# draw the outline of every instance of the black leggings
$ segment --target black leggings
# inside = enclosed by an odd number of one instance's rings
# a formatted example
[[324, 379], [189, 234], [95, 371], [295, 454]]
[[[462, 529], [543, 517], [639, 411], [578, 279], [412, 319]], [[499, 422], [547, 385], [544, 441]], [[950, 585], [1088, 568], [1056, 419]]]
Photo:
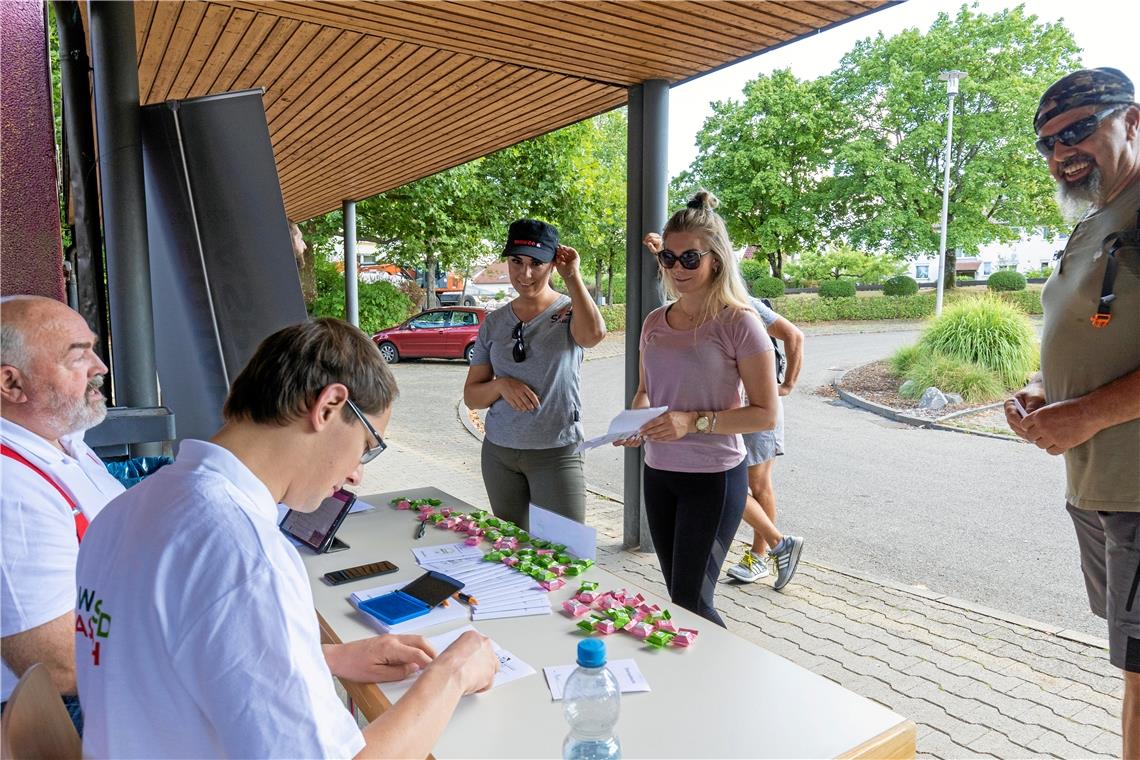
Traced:
[[713, 473], [693, 473], [658, 470], [645, 465], [643, 479], [645, 508], [650, 531], [671, 601], [723, 627], [724, 623], [714, 607], [714, 595], [721, 568], [743, 515], [747, 490], [747, 469], [743, 462], [729, 471]]

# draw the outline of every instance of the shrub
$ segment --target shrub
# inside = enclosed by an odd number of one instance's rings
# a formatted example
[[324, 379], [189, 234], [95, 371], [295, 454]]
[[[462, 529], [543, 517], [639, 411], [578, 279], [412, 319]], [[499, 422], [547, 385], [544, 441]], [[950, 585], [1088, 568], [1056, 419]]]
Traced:
[[[392, 283], [383, 280], [373, 283], [358, 283], [358, 304], [361, 330], [369, 334], [398, 323], [405, 319], [414, 306], [406, 295]], [[310, 307], [310, 313], [314, 316], [330, 316], [342, 319], [345, 317], [345, 301], [343, 287], [343, 278], [339, 288], [334, 287], [322, 290], [318, 285], [318, 296]]]
[[855, 282], [849, 279], [822, 280], [817, 291], [820, 298], [831, 299], [849, 297], [854, 297], [856, 292]]
[[891, 358], [890, 363], [891, 371], [895, 374], [901, 377], [905, 376], [923, 355], [923, 350], [918, 344], [909, 346], [905, 346], [897, 350]]
[[743, 278], [747, 281], [754, 280], [763, 277], [771, 277], [771, 269], [766, 261], [755, 259], [743, 259], [740, 263], [740, 272]]
[[1053, 270], [1051, 266], [1046, 266], [1039, 269], [1031, 270], [1025, 273], [1025, 278], [1030, 279], [1039, 278], [1046, 279], [1050, 277]]
[[1034, 330], [1023, 312], [1000, 299], [992, 297], [979, 297], [955, 302], [944, 309], [943, 314], [926, 329], [920, 340], [921, 345], [933, 352], [976, 364], [997, 374], [1007, 388], [1020, 387], [1028, 375], [1037, 368], [1038, 354]]
[[914, 386], [905, 396], [918, 399], [927, 387], [935, 386], [945, 393], [958, 393], [966, 402], [977, 403], [1000, 399], [1004, 394], [1003, 383], [996, 373], [964, 359], [928, 350], [915, 352], [913, 362], [904, 376], [914, 382]]
[[1023, 291], [1026, 287], [1026, 278], [1018, 272], [1009, 270], [1004, 270], [993, 273], [989, 278], [987, 284], [989, 290], [998, 292], [1003, 291]]
[[1043, 314], [1043, 309], [1041, 301], [1041, 292], [1038, 290], [1031, 290], [1028, 289], [1019, 291], [1006, 291], [994, 293], [994, 295], [998, 297], [1003, 301], [1014, 306], [1024, 313], [1031, 315], [1039, 315]]
[[626, 308], [624, 304], [609, 305], [601, 306], [599, 308], [608, 332], [620, 332], [625, 330], [626, 320]]
[[916, 280], [906, 275], [898, 275], [888, 279], [884, 282], [883, 289], [884, 295], [894, 297], [915, 295], [918, 291], [918, 284]]
[[789, 296], [775, 300], [774, 308], [782, 316], [794, 323], [807, 323], [823, 321], [843, 320], [921, 319], [934, 314], [934, 293], [927, 293], [911, 296], [890, 297], [876, 296], [865, 298], [846, 298], [828, 299], [811, 296]]
[[769, 276], [762, 276], [748, 281], [749, 290], [755, 298], [777, 298], [783, 296], [785, 292], [785, 286], [782, 280]]

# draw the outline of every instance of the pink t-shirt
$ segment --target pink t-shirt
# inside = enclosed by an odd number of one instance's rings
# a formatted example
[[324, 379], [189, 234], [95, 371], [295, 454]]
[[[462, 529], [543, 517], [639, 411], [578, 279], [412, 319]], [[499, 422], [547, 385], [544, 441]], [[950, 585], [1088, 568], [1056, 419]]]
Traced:
[[[649, 406], [668, 406], [671, 411], [721, 411], [741, 407], [743, 391], [737, 361], [772, 349], [772, 344], [760, 320], [752, 310], [740, 311], [726, 319], [712, 319], [694, 330], [678, 330], [669, 326], [666, 319], [667, 305], [655, 310], [648, 315], [643, 325], [640, 342]], [[738, 465], [745, 456], [740, 434], [691, 433], [674, 442], [645, 442], [645, 463], [653, 468], [679, 472], [724, 472]]]

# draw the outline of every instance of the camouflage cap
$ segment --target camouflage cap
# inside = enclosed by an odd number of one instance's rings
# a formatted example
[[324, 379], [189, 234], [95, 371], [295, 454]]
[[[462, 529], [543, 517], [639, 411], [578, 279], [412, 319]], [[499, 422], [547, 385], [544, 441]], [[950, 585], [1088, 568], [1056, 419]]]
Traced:
[[1044, 124], [1056, 116], [1072, 109], [1087, 105], [1132, 104], [1135, 96], [1134, 86], [1125, 74], [1116, 68], [1103, 67], [1094, 69], [1084, 69], [1073, 72], [1060, 79], [1047, 89], [1040, 99], [1038, 111], [1034, 121], [1034, 131], [1038, 132]]

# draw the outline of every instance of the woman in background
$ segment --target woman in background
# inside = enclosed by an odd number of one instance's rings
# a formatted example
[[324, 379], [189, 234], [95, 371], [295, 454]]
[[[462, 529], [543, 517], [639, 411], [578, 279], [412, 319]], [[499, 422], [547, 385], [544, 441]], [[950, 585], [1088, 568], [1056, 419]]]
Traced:
[[[475, 409], [487, 408], [481, 470], [493, 513], [529, 530], [528, 508], [531, 503], [581, 522], [585, 520], [585, 485], [582, 454], [574, 452], [582, 438], [580, 376], [584, 350], [603, 340], [606, 326], [597, 307], [591, 299], [579, 271], [579, 257], [575, 249], [560, 244], [557, 230], [545, 222], [524, 219], [511, 223], [503, 254], [508, 260], [509, 278], [519, 297], [487, 315], [478, 334], [464, 391], [464, 403]], [[562, 277], [569, 295], [560, 294], [549, 285], [554, 270]]]

